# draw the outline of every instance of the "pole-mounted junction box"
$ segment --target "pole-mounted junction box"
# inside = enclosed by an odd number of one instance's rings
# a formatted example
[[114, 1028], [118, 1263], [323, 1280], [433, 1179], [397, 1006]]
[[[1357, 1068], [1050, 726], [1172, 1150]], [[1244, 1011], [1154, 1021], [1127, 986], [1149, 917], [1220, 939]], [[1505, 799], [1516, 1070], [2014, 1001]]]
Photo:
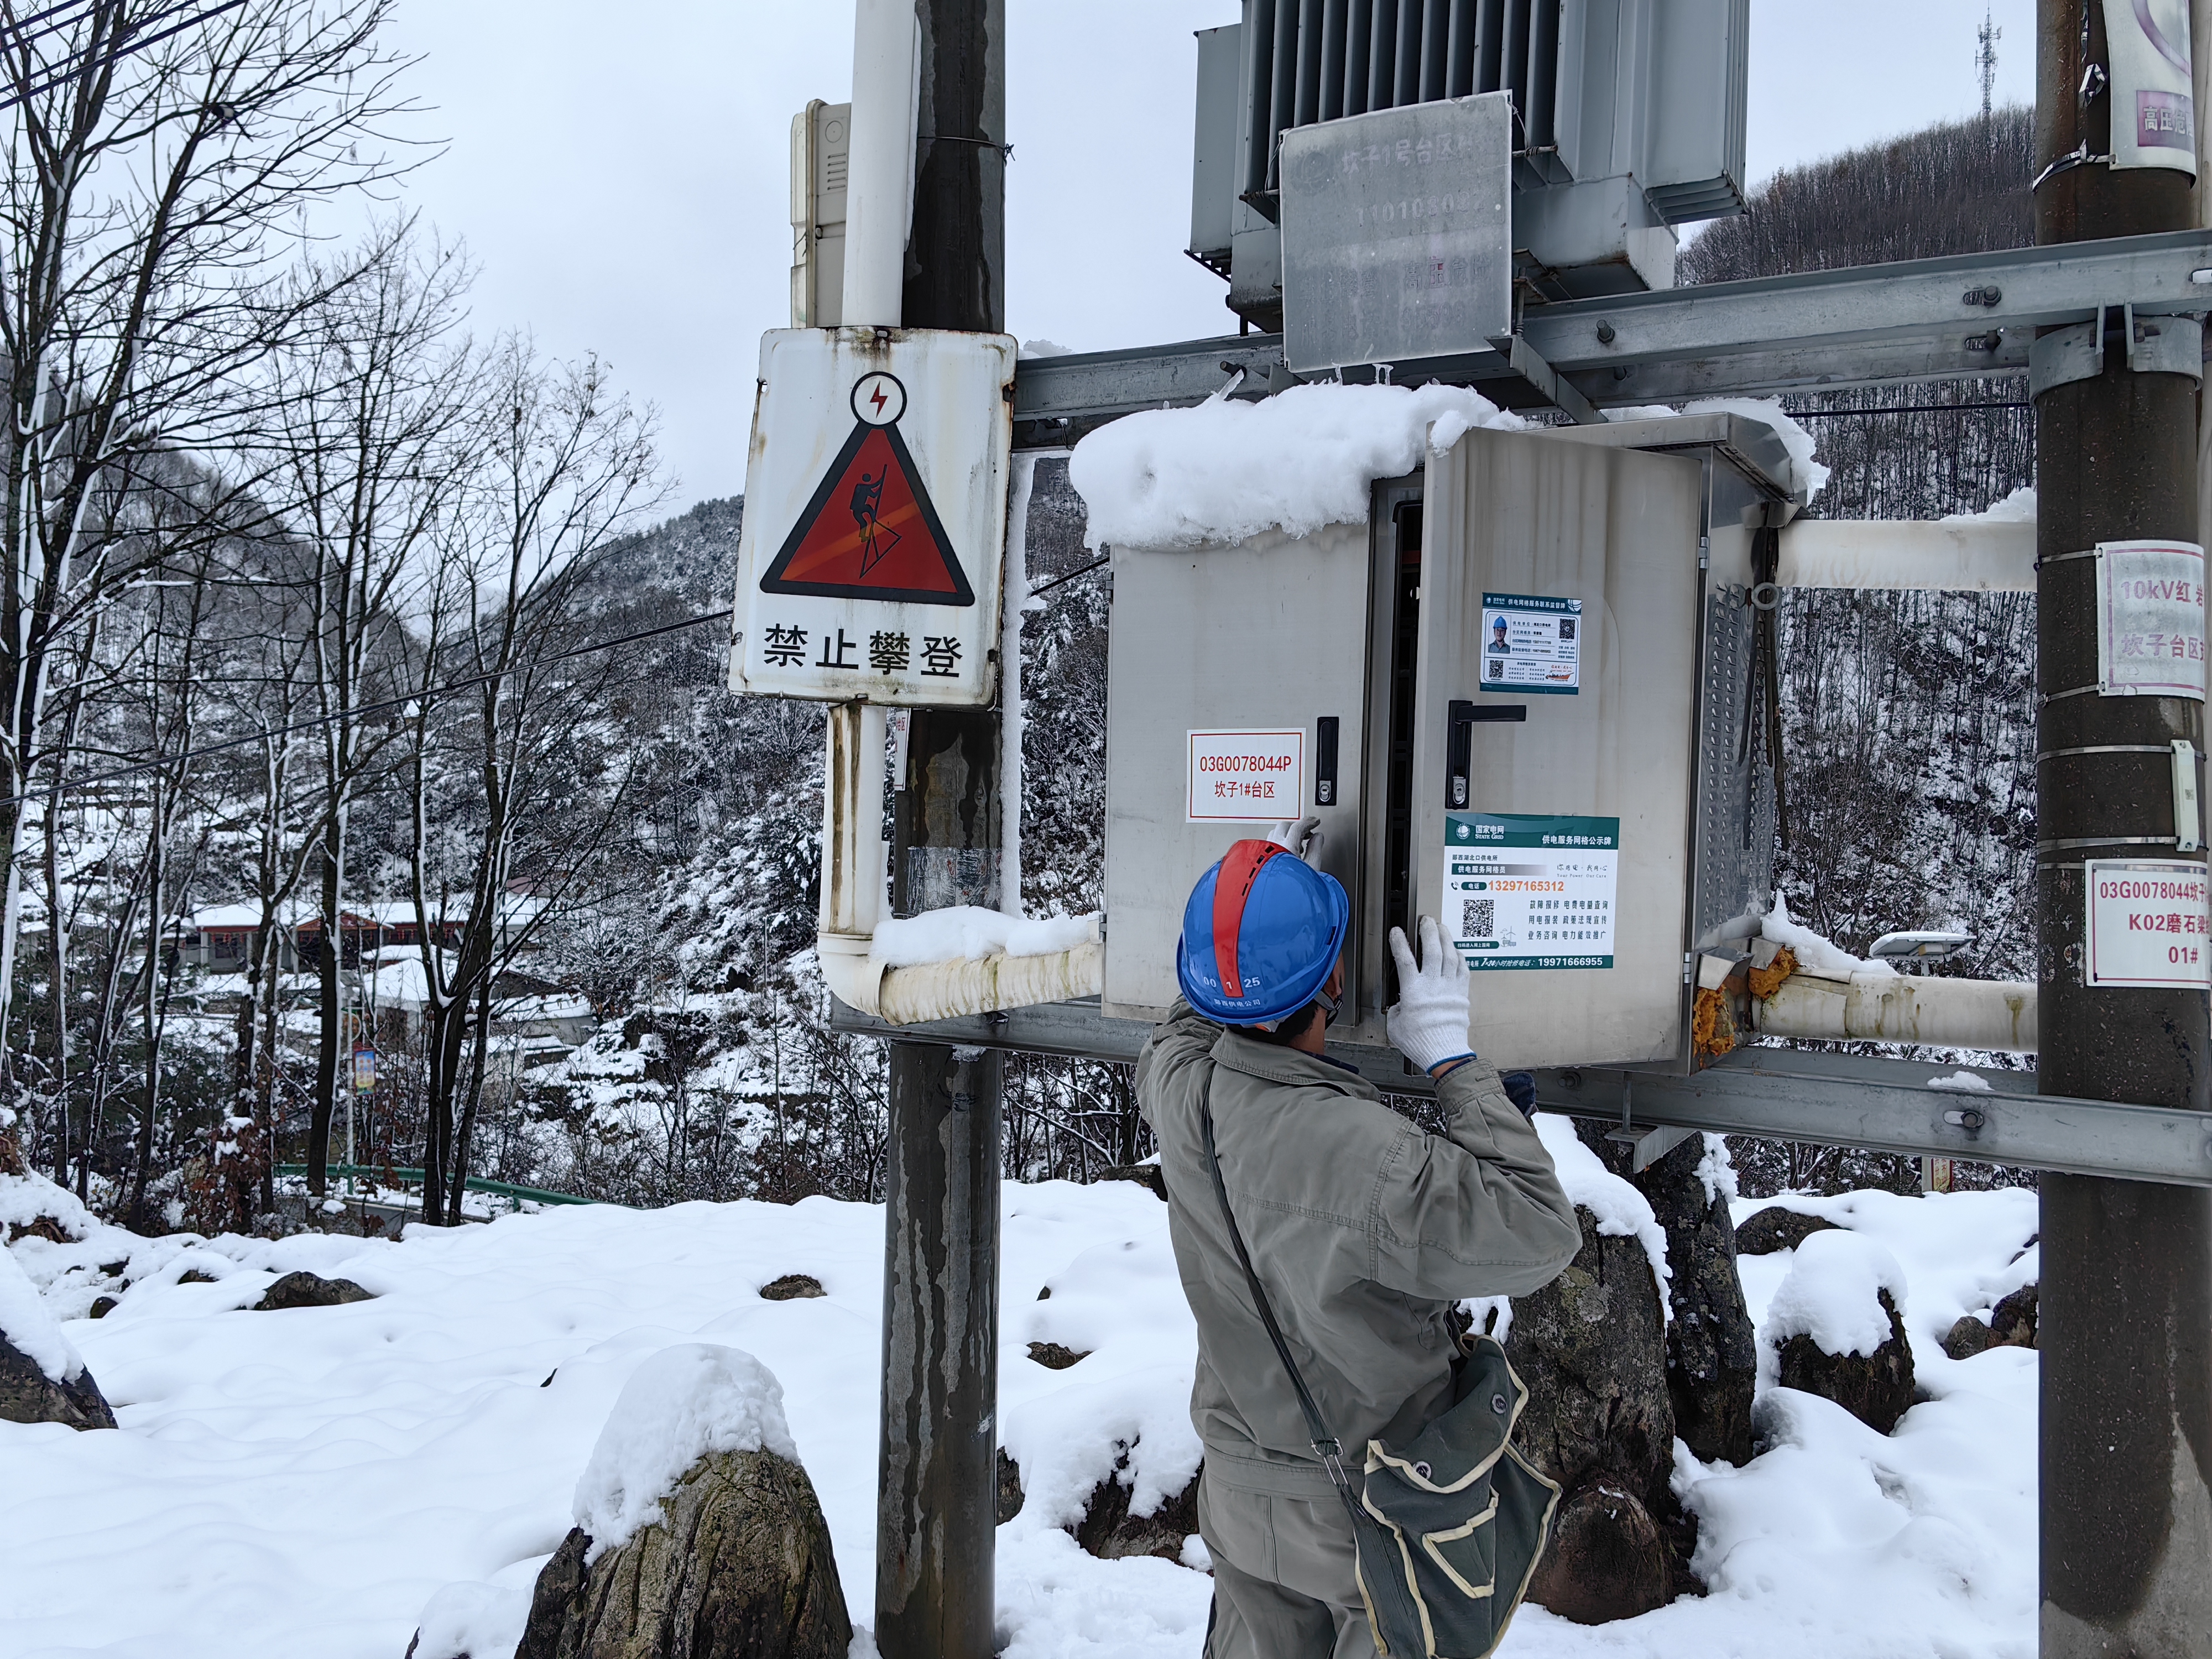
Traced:
[[1174, 962], [1182, 905], [1196, 878], [1236, 840], [1311, 811], [1327, 838], [1320, 862], [1351, 895], [1350, 1006], [1333, 1039], [1380, 1048], [1393, 985], [1387, 930], [1430, 915], [1476, 973], [1473, 1046], [1501, 1065], [1689, 1065], [1693, 957], [1753, 934], [1771, 903], [1774, 794], [1764, 724], [1774, 589], [1754, 560], [1795, 509], [1788, 453], [1769, 427], [1738, 414], [1714, 414], [1534, 431], [1472, 430], [1419, 474], [1375, 484], [1369, 522], [1188, 551], [1116, 548], [1109, 649], [1104, 1013], [1157, 1019], [1176, 996]]

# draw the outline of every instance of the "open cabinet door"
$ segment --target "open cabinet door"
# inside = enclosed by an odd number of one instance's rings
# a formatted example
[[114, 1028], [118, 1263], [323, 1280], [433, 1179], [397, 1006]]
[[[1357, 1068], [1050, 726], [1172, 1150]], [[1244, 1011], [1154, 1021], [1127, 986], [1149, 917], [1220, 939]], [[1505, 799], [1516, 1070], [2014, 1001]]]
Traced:
[[1478, 428], [1429, 465], [1420, 614], [1413, 836], [1419, 912], [1433, 915], [1474, 971], [1471, 1045], [1504, 1066], [1674, 1062], [1685, 1055], [1686, 900], [1690, 866], [1702, 578], [1698, 562], [1703, 474], [1699, 461]]

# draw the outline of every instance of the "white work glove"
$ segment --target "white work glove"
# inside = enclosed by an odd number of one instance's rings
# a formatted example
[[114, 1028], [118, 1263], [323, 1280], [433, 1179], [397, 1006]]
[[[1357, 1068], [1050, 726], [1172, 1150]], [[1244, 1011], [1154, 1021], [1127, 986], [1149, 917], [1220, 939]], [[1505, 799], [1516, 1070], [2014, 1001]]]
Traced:
[[1397, 969], [1400, 999], [1387, 1012], [1389, 1041], [1413, 1064], [1430, 1073], [1446, 1062], [1473, 1058], [1468, 1038], [1470, 1012], [1470, 975], [1457, 949], [1443, 940], [1437, 921], [1425, 915], [1418, 920], [1423, 960], [1417, 965], [1403, 930], [1393, 927], [1389, 942]]
[[1318, 828], [1320, 821], [1318, 813], [1308, 813], [1293, 822], [1279, 822], [1267, 839], [1298, 857], [1310, 866], [1318, 868], [1325, 838]]

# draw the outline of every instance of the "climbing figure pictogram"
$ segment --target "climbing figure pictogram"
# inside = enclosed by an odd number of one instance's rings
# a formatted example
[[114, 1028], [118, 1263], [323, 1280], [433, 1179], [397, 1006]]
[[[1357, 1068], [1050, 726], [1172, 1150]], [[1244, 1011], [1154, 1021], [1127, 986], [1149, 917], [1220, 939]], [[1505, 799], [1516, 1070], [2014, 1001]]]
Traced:
[[864, 473], [850, 495], [849, 510], [860, 529], [862, 544], [860, 574], [864, 576], [902, 540], [897, 532], [881, 524], [879, 516], [885, 477]]
[[888, 372], [874, 370], [860, 377], [850, 395], [855, 425], [759, 584], [760, 592], [965, 606], [975, 604], [974, 592], [897, 426], [908, 404], [904, 386]]

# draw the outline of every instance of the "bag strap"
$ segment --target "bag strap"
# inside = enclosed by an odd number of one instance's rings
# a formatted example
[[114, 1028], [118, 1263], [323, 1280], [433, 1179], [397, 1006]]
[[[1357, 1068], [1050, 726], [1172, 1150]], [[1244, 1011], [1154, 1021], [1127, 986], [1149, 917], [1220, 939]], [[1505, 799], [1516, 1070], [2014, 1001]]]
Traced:
[[1293, 1358], [1263, 1286], [1255, 1269], [1231, 1210], [1218, 1155], [1210, 1101], [1215, 1068], [1211, 1064], [1200, 1098], [1200, 1126], [1207, 1165], [1229, 1237], [1245, 1275], [1260, 1317], [1290, 1378], [1307, 1426], [1313, 1451], [1326, 1468], [1356, 1527], [1366, 1518], [1354, 1496], [1343, 1462], [1340, 1443], [1329, 1433], [1319, 1409]]

